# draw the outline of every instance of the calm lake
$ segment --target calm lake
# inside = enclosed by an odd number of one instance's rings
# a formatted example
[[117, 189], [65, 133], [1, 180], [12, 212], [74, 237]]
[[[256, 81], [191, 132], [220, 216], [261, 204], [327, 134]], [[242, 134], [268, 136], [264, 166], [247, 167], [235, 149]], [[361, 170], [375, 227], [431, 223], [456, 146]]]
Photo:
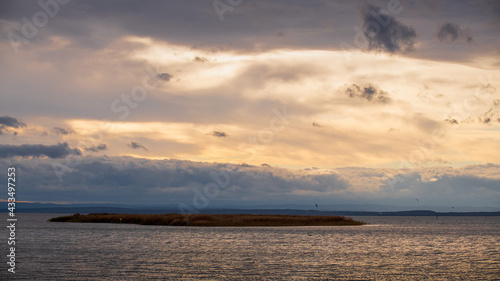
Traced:
[[[210, 227], [147, 226], [124, 224], [49, 223], [47, 219], [62, 214], [17, 214], [16, 245], [16, 274], [7, 273], [8, 238], [9, 232], [4, 229], [1, 249], [3, 258], [0, 280], [338, 280], [500, 280], [500, 217], [352, 217], [370, 223], [364, 226], [314, 227]], [[2, 214], [5, 226], [8, 214]]]

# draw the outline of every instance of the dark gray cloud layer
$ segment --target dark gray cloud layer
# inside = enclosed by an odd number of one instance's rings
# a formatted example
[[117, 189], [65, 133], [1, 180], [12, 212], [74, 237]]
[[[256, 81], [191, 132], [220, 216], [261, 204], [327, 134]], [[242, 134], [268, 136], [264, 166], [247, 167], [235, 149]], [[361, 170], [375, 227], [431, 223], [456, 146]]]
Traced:
[[384, 51], [392, 53], [406, 52], [412, 50], [417, 36], [415, 30], [411, 27], [403, 24], [391, 15], [382, 14], [380, 8], [372, 5], [369, 5], [362, 9], [363, 24], [365, 35], [369, 42], [369, 49]]
[[[355, 14], [355, 5], [348, 7], [331, 5], [321, 0], [297, 1], [271, 1], [259, 0], [251, 2], [245, 2], [224, 14], [224, 22], [221, 21], [212, 1], [149, 1], [145, 3], [130, 0], [126, 1], [108, 0], [110, 1], [93, 1], [87, 2], [71, 1], [64, 5], [60, 5], [59, 14], [50, 20], [50, 28], [44, 29], [45, 35], [53, 35], [68, 38], [77, 45], [94, 49], [102, 48], [119, 37], [126, 35], [148, 37], [177, 44], [189, 45], [216, 51], [223, 48], [256, 49], [281, 47], [292, 44], [306, 45], [314, 42], [325, 47], [332, 46], [331, 38], [327, 39], [311, 34], [312, 30], [322, 29], [326, 25], [331, 25], [339, 21], [348, 21], [354, 23], [353, 16], [345, 13], [332, 17], [340, 9], [349, 9]], [[29, 17], [40, 9], [36, 1], [28, 4], [15, 1], [7, 1], [0, 10], [0, 16], [9, 21], [20, 22], [22, 17]], [[304, 21], [308, 22], [307, 30], [291, 33], [295, 36], [280, 40], [273, 38], [275, 34], [283, 34], [284, 30], [297, 28]], [[112, 32], [103, 31], [103, 35], [91, 36], [95, 24], [107, 25]], [[21, 28], [4, 27], [13, 30], [18, 34], [22, 34]], [[32, 40], [44, 40], [40, 35]], [[92, 24], [87, 20], [92, 17]], [[6, 40], [3, 36], [0, 40]], [[261, 40], [267, 38], [272, 40]]]
[[[59, 7], [59, 11], [35, 37], [28, 40], [30, 44], [50, 41], [51, 36], [61, 37], [69, 41], [71, 46], [93, 49], [99, 49], [124, 36], [139, 36], [214, 51], [231, 49], [255, 51], [280, 48], [342, 49], [341, 43], [353, 43], [353, 27], [360, 24], [355, 12], [361, 1], [287, 0], [266, 1], [264, 0], [244, 1], [232, 10], [224, 13], [224, 22], [221, 22], [212, 1], [149, 1], [145, 3], [129, 0], [110, 0], [108, 1], [72, 1]], [[397, 16], [401, 21], [410, 22], [423, 34], [436, 31], [420, 27], [420, 23], [433, 22], [434, 27], [439, 23], [438, 19], [446, 18], [454, 23], [465, 16], [484, 26], [491, 28], [491, 32], [498, 30], [498, 1], [461, 1], [436, 4], [431, 1], [397, 1], [403, 12]], [[379, 18], [392, 20], [370, 42], [372, 48], [379, 48], [391, 52], [402, 51], [412, 46], [416, 34], [412, 28], [396, 20], [393, 14]], [[30, 20], [35, 13], [42, 10], [36, 1], [3, 1], [0, 11], [0, 18], [8, 22], [0, 27], [1, 34], [0, 41], [8, 42], [7, 33], [12, 32], [22, 37], [23, 16]], [[362, 11], [363, 20], [369, 22], [378, 19], [369, 12], [386, 8], [391, 1], [374, 0], [372, 5]], [[466, 52], [456, 52], [455, 59], [463, 58]], [[98, 25], [103, 27], [98, 35], [94, 29]], [[417, 19], [412, 19], [412, 15], [420, 15]], [[484, 38], [491, 37], [491, 34], [485, 34]]]
[[[339, 175], [335, 173], [316, 175], [265, 166], [207, 163], [177, 160], [152, 160], [127, 157], [104, 157], [84, 157], [78, 165], [62, 169], [61, 182], [56, 175], [52, 159], [31, 159], [24, 161], [19, 161], [16, 165], [19, 171], [24, 175], [23, 180], [24, 190], [22, 195], [24, 200], [49, 201], [57, 200], [108, 201], [132, 204], [176, 204], [183, 203], [193, 206], [192, 201], [195, 194], [194, 189], [203, 194], [205, 186], [209, 184], [215, 184], [221, 186], [219, 195], [210, 202], [223, 201], [236, 203], [245, 202], [255, 202], [264, 198], [267, 202], [279, 200], [285, 198], [300, 198], [295, 192], [321, 192], [322, 194], [337, 190], [345, 190], [348, 186], [348, 182]], [[66, 165], [65, 159], [60, 159], [59, 164]]]
[[77, 148], [71, 149], [65, 141], [64, 143], [59, 143], [56, 145], [43, 145], [39, 144], [35, 145], [26, 144], [22, 145], [0, 145], [0, 158], [8, 158], [17, 156], [28, 157], [42, 157], [46, 156], [50, 158], [61, 158], [65, 157], [69, 155], [81, 155], [81, 151]]
[[347, 95], [351, 98], [360, 98], [365, 99], [371, 102], [386, 104], [392, 101], [387, 92], [382, 90], [371, 84], [367, 84], [363, 86], [360, 86], [356, 84], [354, 84], [345, 87], [347, 88], [344, 91], [346, 95]]
[[[402, 205], [419, 198], [421, 204], [445, 205], [449, 204], [469, 206], [498, 206], [500, 180], [498, 174], [499, 164], [475, 165], [457, 169], [450, 168], [432, 168], [398, 174], [396, 169], [389, 170], [396, 180], [387, 180], [386, 169], [358, 168], [354, 167], [342, 168], [333, 171], [313, 169], [303, 170], [294, 170], [272, 167], [268, 165], [255, 166], [243, 164], [207, 163], [171, 159], [153, 160], [129, 157], [87, 156], [78, 161], [43, 159], [0, 160], [0, 165], [4, 166], [15, 165], [22, 176], [23, 186], [18, 197], [31, 201], [108, 202], [127, 204], [172, 204], [177, 206], [180, 202], [193, 207], [193, 198], [205, 196], [210, 207], [237, 205], [244, 203], [276, 204], [305, 203], [316, 203], [327, 204], [351, 202], [365, 202]], [[357, 183], [358, 188], [371, 186], [373, 190], [355, 191], [352, 187]], [[214, 185], [223, 186], [218, 192], [213, 189]], [[435, 177], [435, 181], [429, 181], [429, 176]], [[63, 171], [58, 178], [56, 171]], [[0, 175], [1, 180], [7, 175]]]
[[457, 24], [448, 22], [444, 24], [440, 25], [439, 30], [436, 36], [437, 36], [438, 40], [442, 42], [452, 42], [461, 39], [469, 43], [473, 41], [473, 39], [471, 35], [470, 34], [469, 30], [465, 29], [463, 29]]

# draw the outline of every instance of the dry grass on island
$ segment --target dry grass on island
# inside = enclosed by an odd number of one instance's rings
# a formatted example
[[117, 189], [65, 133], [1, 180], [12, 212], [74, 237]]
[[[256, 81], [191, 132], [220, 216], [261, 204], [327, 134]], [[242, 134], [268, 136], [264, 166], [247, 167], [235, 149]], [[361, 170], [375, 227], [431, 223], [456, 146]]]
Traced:
[[49, 219], [50, 222], [71, 222], [94, 223], [122, 223], [148, 225], [192, 226], [338, 226], [361, 225], [366, 223], [354, 220], [352, 218], [341, 216], [314, 216], [292, 215], [267, 215], [245, 214], [177, 214], [173, 213], [169, 214], [119, 214], [97, 213], [92, 213], [87, 215], [76, 214], [69, 216], [62, 216]]

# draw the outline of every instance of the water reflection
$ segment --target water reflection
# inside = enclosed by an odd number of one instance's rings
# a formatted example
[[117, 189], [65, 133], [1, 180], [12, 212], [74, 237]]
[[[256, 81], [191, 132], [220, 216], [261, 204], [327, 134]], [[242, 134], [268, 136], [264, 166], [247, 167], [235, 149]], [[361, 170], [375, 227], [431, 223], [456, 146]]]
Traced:
[[[412, 280], [417, 279], [445, 280], [458, 279], [492, 280], [497, 277], [500, 260], [499, 248], [500, 218], [444, 217], [437, 220], [433, 217], [360, 217], [355, 219], [367, 221], [371, 225], [340, 227], [280, 227], [225, 228], [150, 226], [115, 224], [47, 223], [47, 219], [56, 215], [44, 214], [19, 214], [18, 248], [18, 261], [14, 280], [36, 279], [41, 280], [143, 280], [172, 279], [195, 280], [203, 279], [224, 280], [291, 280], [357, 279], [361, 280], [384, 279]], [[1, 280], [11, 280], [13, 276], [7, 274], [5, 264]]]

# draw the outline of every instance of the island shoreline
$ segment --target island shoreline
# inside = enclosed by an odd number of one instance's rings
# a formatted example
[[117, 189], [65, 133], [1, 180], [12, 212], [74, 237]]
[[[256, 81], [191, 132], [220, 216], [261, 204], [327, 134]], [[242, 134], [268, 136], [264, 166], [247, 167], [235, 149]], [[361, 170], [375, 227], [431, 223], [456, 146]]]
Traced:
[[276, 215], [254, 214], [180, 214], [176, 213], [164, 214], [136, 214], [94, 213], [83, 215], [78, 213], [73, 215], [56, 217], [49, 219], [48, 222], [68, 222], [91, 223], [119, 223], [149, 225], [182, 226], [224, 227], [235, 227], [286, 226], [348, 226], [363, 225], [367, 223], [355, 220], [349, 217], [339, 216], [322, 216], [300, 215]]

